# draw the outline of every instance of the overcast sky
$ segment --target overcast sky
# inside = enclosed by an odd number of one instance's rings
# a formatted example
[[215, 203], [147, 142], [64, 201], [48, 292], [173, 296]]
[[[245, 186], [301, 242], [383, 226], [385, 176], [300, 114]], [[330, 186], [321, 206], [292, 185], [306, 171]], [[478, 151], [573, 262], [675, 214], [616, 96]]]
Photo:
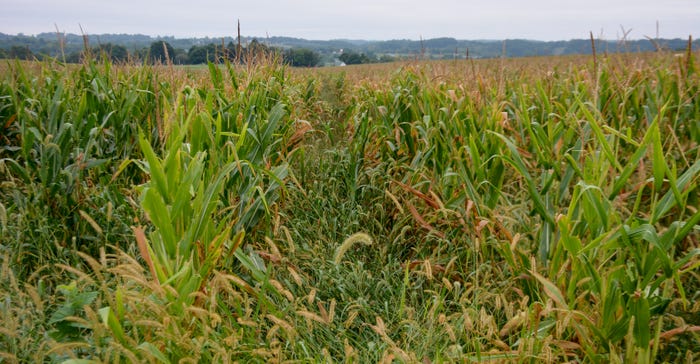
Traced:
[[258, 0], [240, 1], [206, 0], [0, 0], [0, 32], [32, 34], [55, 31], [55, 24], [61, 32], [80, 33], [79, 24], [87, 34], [130, 33], [183, 37], [217, 37], [236, 34], [236, 20], [240, 19], [242, 36], [287, 36], [311, 39], [361, 39], [376, 40], [451, 37], [462, 39], [513, 39], [564, 40], [589, 37], [589, 31], [606, 39], [620, 39], [625, 31], [632, 29], [627, 38], [634, 39], [656, 36], [658, 20], [660, 38], [700, 37], [700, 0], [582, 0], [572, 1], [550, 0], [489, 0], [485, 1], [455, 0], [308, 0], [286, 1]]

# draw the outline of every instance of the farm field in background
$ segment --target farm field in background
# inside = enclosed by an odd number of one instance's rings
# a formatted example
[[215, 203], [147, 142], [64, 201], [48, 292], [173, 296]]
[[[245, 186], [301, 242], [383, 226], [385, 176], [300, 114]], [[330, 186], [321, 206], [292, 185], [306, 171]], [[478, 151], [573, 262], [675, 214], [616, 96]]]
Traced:
[[73, 66], [51, 61], [0, 63], [0, 323], [0, 362], [386, 362], [698, 362], [700, 358], [700, 74], [697, 51], [676, 55], [668, 53], [412, 62], [315, 69], [288, 68], [264, 56], [246, 66], [212, 65], [202, 67], [119, 65], [97, 58]]

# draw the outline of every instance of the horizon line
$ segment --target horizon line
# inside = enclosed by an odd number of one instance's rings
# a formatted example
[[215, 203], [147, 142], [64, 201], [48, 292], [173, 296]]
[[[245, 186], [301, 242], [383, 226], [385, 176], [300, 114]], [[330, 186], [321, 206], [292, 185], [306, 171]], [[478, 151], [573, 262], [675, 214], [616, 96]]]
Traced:
[[[310, 41], [356, 41], [371, 42], [402, 41], [426, 41], [438, 39], [453, 39], [459, 41], [476, 41], [493, 42], [513, 40], [520, 40], [540, 42], [554, 42], [580, 40], [590, 40], [590, 37], [564, 39], [548, 40], [529, 38], [457, 38], [453, 36], [441, 36], [437, 37], [412, 39], [413, 38], [396, 38], [374, 39], [352, 38], [339, 38], [317, 39], [298, 37], [287, 35], [269, 35], [261, 36], [241, 35], [241, 38], [263, 39], [280, 38], [287, 38]], [[48, 31], [37, 33], [28, 34], [23, 32], [19, 32], [14, 34], [0, 31], [0, 34], [11, 36], [24, 36], [35, 37], [46, 34], [54, 34], [59, 33], [65, 35], [84, 36], [124, 35], [129, 36], [145, 36], [156, 39], [163, 38], [170, 38], [182, 40], [195, 39], [214, 39], [231, 38], [236, 39], [237, 35], [211, 36], [193, 36], [157, 35], [141, 33], [92, 33], [82, 34], [67, 32]], [[689, 38], [696, 42], [699, 39], [693, 39], [693, 35], [689, 33], [688, 38], [674, 37], [650, 37], [646, 36], [638, 38], [625, 38], [609, 39], [599, 36], [594, 36], [594, 40], [607, 41], [639, 41], [660, 39], [661, 40], [672, 40], [679, 39], [686, 40]]]

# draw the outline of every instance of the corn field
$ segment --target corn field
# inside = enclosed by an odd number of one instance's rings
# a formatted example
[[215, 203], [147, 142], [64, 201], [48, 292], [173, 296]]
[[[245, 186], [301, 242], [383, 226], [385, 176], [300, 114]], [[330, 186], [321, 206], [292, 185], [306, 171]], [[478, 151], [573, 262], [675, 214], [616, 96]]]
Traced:
[[528, 362], [635, 363], [700, 361], [700, 76], [695, 52], [650, 54], [398, 63], [317, 70], [294, 70], [270, 58], [242, 65], [209, 65], [208, 69], [118, 64], [97, 56], [77, 66], [55, 62], [6, 62], [0, 70], [0, 362], [96, 363], [101, 362], [340, 362], [353, 363]]

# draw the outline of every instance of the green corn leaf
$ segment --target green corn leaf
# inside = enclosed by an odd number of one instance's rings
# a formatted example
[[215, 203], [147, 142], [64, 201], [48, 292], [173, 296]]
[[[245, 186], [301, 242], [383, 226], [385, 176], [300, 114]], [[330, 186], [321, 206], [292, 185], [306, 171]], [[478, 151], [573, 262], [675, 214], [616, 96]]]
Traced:
[[111, 182], [114, 182], [117, 178], [127, 167], [133, 163], [137, 162], [133, 160], [128, 158], [123, 160], [122, 161], [117, 168], [117, 169], [112, 176]]
[[[678, 224], [682, 225], [676, 234], [673, 235], [673, 239], [669, 239], [668, 245], [674, 245], [683, 239], [690, 234], [692, 230], [696, 229], [696, 230], [700, 229], [700, 210], [697, 210], [687, 221]], [[664, 235], [670, 234], [674, 231], [670, 228]]]
[[549, 223], [556, 226], [554, 219], [547, 209], [541, 195], [537, 189], [535, 183], [528, 170], [521, 158], [517, 148], [510, 139], [500, 134], [489, 131], [491, 133], [499, 137], [507, 146], [511, 153], [510, 158], [502, 155], [502, 158], [514, 167], [524, 178], [529, 192], [535, 206], [535, 210]]
[[[700, 172], [700, 158], [678, 178], [674, 186], [680, 191], [683, 190], [685, 194], [697, 188], [697, 185], [689, 186], [690, 182], [694, 180]], [[672, 208], [679, 203], [672, 189], [672, 191], [667, 192], [661, 199], [653, 211], [650, 221], [650, 223], [654, 224]], [[690, 190], [685, 191], [687, 187]]]
[[171, 215], [174, 220], [183, 222], [189, 219], [192, 212], [192, 196], [198, 184], [201, 184], [204, 179], [204, 159], [207, 155], [203, 152], [200, 152], [190, 160], [184, 172], [184, 175], [180, 175], [181, 180], [177, 184], [176, 194], [173, 199], [171, 211]]
[[285, 106], [284, 104], [278, 103], [271, 109], [268, 115], [268, 119], [261, 139], [269, 143], [272, 141], [273, 134], [278, 128], [282, 120], [286, 113]]
[[[193, 276], [192, 269], [192, 263], [190, 259], [186, 259], [178, 268], [178, 270], [171, 274], [163, 284], [166, 285], [172, 285], [176, 287], [182, 285], [178, 283], [188, 281]], [[183, 294], [179, 289], [178, 292], [179, 294]]]
[[112, 333], [119, 342], [123, 345], [127, 343], [123, 327], [114, 314], [109, 306], [101, 308], [97, 311], [104, 325], [109, 328]]
[[633, 331], [636, 345], [641, 348], [649, 348], [650, 336], [651, 327], [650, 329], [650, 311], [649, 302], [647, 298], [643, 296], [638, 297], [632, 297], [629, 302], [628, 309], [631, 314], [635, 318]]
[[596, 136], [598, 142], [602, 148], [604, 154], [610, 163], [614, 166], [616, 170], [621, 171], [622, 169], [611, 147], [596, 118], [589, 109], [589, 104], [577, 99], [577, 101], [586, 119], [586, 120]]
[[602, 279], [598, 271], [591, 261], [584, 255], [579, 255], [578, 257], [586, 271], [585, 272], [591, 279], [589, 286], [593, 293], [598, 294], [598, 295], [602, 294], [603, 288], [603, 284]]
[[[148, 164], [148, 169], [151, 177], [159, 194], [165, 198], [169, 195], [168, 185], [166, 180], [165, 173], [163, 166], [155, 154], [149, 142], [145, 138], [143, 132], [139, 132], [139, 144]], [[168, 201], [163, 201], [167, 203]]]
[[656, 191], [660, 191], [668, 168], [666, 164], [661, 142], [660, 134], [658, 124], [658, 122], [654, 122], [650, 128], [652, 135], [652, 162], [654, 181], [654, 187]]
[[144, 343], [139, 344], [138, 349], [149, 354], [155, 358], [161, 363], [167, 364], [172, 362], [157, 348], [157, 347], [149, 342], [144, 342]]
[[633, 244], [641, 240], [646, 241], [663, 253], [659, 255], [658, 259], [661, 259], [664, 266], [670, 267], [670, 258], [667, 253], [669, 246], [665, 246], [659, 238], [657, 231], [651, 224], [643, 224], [642, 225], [632, 228], [626, 225], [624, 225], [621, 231], [623, 237], [630, 239]]
[[650, 128], [645, 136], [643, 140], [635, 152], [631, 157], [629, 161], [617, 178], [615, 180], [612, 191], [609, 197], [610, 200], [614, 199], [627, 184], [627, 182], [634, 171], [638, 169], [640, 161], [644, 156], [651, 141], [652, 135]]
[[173, 226], [169, 210], [164, 201], [161, 194], [156, 192], [154, 188], [148, 188], [143, 199], [142, 206], [157, 229], [157, 234], [160, 234], [163, 240], [162, 242], [169, 258], [173, 258], [176, 256], [176, 252], [178, 239]]
[[563, 295], [557, 286], [552, 282], [543, 276], [538, 273], [534, 271], [530, 270], [530, 274], [531, 274], [541, 283], [545, 293], [549, 298], [553, 300], [557, 307], [563, 309], [568, 307]]
[[235, 163], [229, 163], [220, 170], [215, 180], [208, 184], [206, 189], [202, 197], [201, 209], [197, 217], [196, 216], [190, 231], [189, 240], [194, 242], [194, 237], [200, 236], [206, 221], [210, 221], [212, 211], [216, 205], [216, 202], [223, 186], [223, 182], [236, 167]]
[[208, 66], [210, 77], [212, 81], [213, 85], [216, 90], [221, 91], [224, 89], [224, 85], [222, 73], [218, 66], [212, 62], [208, 62]]
[[245, 254], [242, 249], [238, 249], [234, 251], [234, 255], [244, 268], [248, 269], [251, 273], [256, 282], [261, 282], [265, 281], [267, 272], [265, 266], [257, 259], [253, 258], [251, 252], [251, 256]]
[[26, 183], [30, 183], [30, 178], [29, 173], [27, 168], [21, 166], [16, 160], [9, 158], [0, 159], [0, 163], [4, 164], [9, 165], [11, 171], [21, 178], [22, 182]]
[[563, 216], [558, 220], [558, 224], [560, 235], [560, 239], [559, 241], [570, 254], [576, 256], [583, 247], [581, 242], [579, 238], [571, 235], [570, 228], [570, 221], [567, 216]]

